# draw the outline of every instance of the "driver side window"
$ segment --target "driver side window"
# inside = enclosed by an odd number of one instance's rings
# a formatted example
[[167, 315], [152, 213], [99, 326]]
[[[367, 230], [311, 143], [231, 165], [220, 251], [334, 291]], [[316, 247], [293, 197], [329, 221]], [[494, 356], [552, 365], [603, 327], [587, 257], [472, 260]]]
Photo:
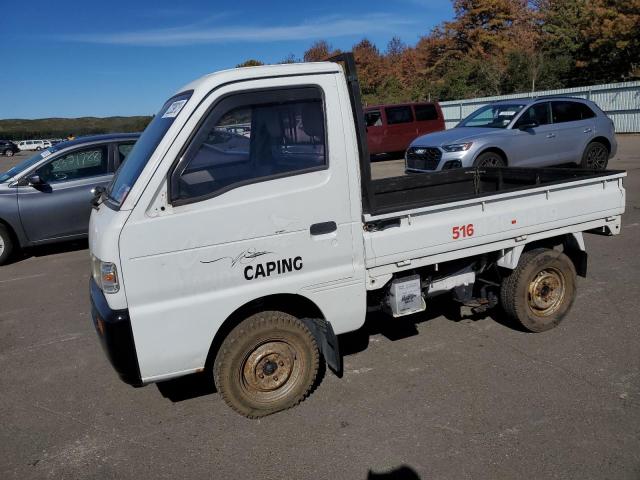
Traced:
[[327, 168], [324, 109], [321, 91], [315, 87], [249, 92], [232, 95], [221, 101], [210, 113], [205, 123], [189, 146], [183, 160], [172, 176], [172, 199], [175, 204], [195, 202], [221, 194], [228, 190], [252, 183], [263, 182], [286, 176], [297, 175]]
[[108, 160], [106, 147], [95, 147], [90, 149], [75, 151], [64, 156], [58, 158], [42, 166], [35, 172], [44, 183], [53, 183], [86, 178], [96, 176], [108, 174]]
[[522, 125], [530, 124], [535, 122], [539, 125], [545, 125], [550, 124], [549, 103], [540, 103], [532, 106], [527, 110], [523, 114], [518, 120], [513, 128], [518, 128]]

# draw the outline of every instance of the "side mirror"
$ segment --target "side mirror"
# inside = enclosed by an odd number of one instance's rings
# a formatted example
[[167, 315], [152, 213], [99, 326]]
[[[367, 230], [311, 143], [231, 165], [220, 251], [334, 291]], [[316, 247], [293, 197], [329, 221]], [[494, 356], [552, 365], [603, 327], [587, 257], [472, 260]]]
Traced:
[[102, 196], [106, 191], [107, 190], [105, 186], [95, 186], [91, 191], [92, 195], [93, 193], [93, 199], [92, 197], [91, 203], [93, 207], [97, 207], [99, 206], [101, 202]]
[[41, 186], [47, 183], [43, 180], [41, 178], [39, 175], [32, 175], [28, 177], [28, 184], [31, 186]]
[[532, 121], [531, 122], [525, 123], [518, 126], [518, 129], [521, 130], [527, 130], [535, 128], [539, 126], [538, 122]]

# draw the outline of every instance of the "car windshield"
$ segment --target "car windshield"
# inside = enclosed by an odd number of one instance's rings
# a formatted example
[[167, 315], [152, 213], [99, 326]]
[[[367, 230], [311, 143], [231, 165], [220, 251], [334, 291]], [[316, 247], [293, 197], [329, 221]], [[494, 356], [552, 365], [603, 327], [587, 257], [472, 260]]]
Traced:
[[126, 158], [126, 162], [119, 168], [107, 191], [107, 197], [110, 203], [118, 207], [122, 204], [155, 150], [177, 116], [189, 99], [193, 92], [186, 92], [173, 97], [167, 101], [146, 128]]
[[500, 128], [502, 129], [506, 128], [520, 111], [524, 108], [525, 104], [517, 104], [497, 104], [484, 106], [470, 115], [459, 124], [458, 127]]
[[4, 183], [29, 168], [58, 150], [56, 147], [50, 147], [41, 151], [37, 154], [27, 159], [20, 163], [3, 173], [0, 173], [0, 183]]

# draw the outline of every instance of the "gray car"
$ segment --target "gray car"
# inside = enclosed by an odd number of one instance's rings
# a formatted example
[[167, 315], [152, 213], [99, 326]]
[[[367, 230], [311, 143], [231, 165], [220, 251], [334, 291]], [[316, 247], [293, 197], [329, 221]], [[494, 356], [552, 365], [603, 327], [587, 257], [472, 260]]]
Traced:
[[42, 151], [0, 175], [0, 265], [7, 261], [15, 247], [25, 247], [54, 242], [84, 238], [87, 234], [92, 200], [96, 187], [105, 186], [111, 181], [114, 173], [132, 148], [140, 134], [108, 134], [81, 138], [57, 144]]
[[592, 102], [580, 99], [555, 97], [526, 100], [511, 100], [489, 104], [477, 110], [452, 129], [420, 136], [412, 142], [405, 155], [405, 167], [407, 172], [426, 172], [465, 167], [489, 166], [540, 167], [564, 164], [575, 164], [584, 168], [605, 169], [609, 159], [615, 155], [617, 148], [613, 122]]

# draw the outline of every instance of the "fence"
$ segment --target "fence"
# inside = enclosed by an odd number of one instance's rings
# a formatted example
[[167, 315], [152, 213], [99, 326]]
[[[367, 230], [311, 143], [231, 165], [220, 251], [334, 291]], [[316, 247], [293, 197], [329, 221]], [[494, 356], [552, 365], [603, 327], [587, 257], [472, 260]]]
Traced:
[[587, 99], [596, 103], [613, 121], [617, 133], [640, 133], [640, 81], [610, 84], [526, 93], [472, 99], [440, 102], [447, 128], [451, 128], [475, 110], [489, 103], [502, 100], [520, 99], [547, 96], [569, 96]]

